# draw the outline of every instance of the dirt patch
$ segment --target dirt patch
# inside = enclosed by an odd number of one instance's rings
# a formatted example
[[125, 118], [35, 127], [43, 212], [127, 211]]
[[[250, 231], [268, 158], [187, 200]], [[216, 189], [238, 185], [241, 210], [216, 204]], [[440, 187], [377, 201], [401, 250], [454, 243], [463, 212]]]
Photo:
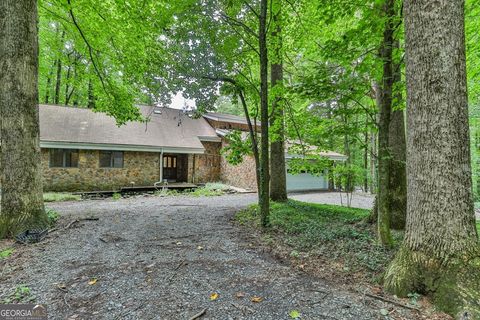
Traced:
[[[232, 220], [234, 213], [257, 200], [254, 194], [211, 197], [137, 197], [127, 199], [55, 203], [49, 206], [61, 213], [58, 229], [43, 242], [35, 245], [23, 246], [3, 243], [2, 246], [13, 246], [15, 251], [11, 256], [0, 261], [0, 300], [6, 299], [21, 285], [29, 288], [35, 301], [47, 304], [52, 319], [188, 319], [206, 308], [202, 319], [290, 319], [289, 313], [297, 309], [304, 319], [386, 319], [385, 311], [391, 319], [414, 319], [418, 316], [408, 310], [401, 310], [392, 305], [343, 288], [280, 262], [267, 252], [256, 246], [256, 239], [234, 225]], [[99, 217], [98, 221], [92, 220], [80, 221], [63, 230], [71, 221], [85, 217]], [[262, 302], [251, 302], [254, 297], [260, 297]], [[212, 293], [218, 293], [217, 299], [211, 300]]]

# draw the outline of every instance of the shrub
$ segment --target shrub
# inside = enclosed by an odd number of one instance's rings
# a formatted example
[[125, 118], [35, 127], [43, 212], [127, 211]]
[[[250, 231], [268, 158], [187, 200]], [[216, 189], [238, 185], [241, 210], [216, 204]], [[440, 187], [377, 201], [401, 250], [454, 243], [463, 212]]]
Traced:
[[43, 198], [45, 202], [50, 202], [69, 201], [76, 201], [81, 200], [81, 196], [80, 195], [76, 195], [69, 193], [59, 193], [52, 192], [48, 193], [43, 193]]

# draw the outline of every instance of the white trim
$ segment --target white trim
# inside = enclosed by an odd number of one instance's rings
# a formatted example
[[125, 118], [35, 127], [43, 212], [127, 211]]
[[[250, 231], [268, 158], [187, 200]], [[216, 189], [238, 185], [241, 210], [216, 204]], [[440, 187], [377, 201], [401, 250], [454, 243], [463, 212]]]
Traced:
[[172, 147], [165, 147], [133, 145], [111, 144], [80, 143], [68, 142], [46, 141], [40, 141], [40, 148], [60, 148], [71, 149], [94, 150], [103, 150], [126, 151], [149, 152], [157, 152], [174, 153], [193, 154], [197, 153], [202, 154], [205, 152], [205, 148], [194, 148]]
[[[345, 161], [349, 158], [347, 156], [338, 154], [339, 155], [325, 155], [319, 154], [317, 155], [325, 157], [331, 160], [338, 161]], [[305, 155], [300, 155], [290, 154], [286, 153], [285, 156], [286, 159], [292, 159], [299, 158], [304, 159], [302, 158], [307, 158], [308, 160], [308, 154], [307, 157], [303, 156]]]

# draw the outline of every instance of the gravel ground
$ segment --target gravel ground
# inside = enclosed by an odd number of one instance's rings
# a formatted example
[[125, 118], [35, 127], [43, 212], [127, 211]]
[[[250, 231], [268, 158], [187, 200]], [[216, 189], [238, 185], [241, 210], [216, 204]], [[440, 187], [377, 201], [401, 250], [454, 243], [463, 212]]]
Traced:
[[[198, 312], [207, 309], [202, 319], [290, 319], [289, 312], [297, 309], [304, 319], [387, 319], [380, 314], [387, 309], [396, 312], [392, 307], [357, 293], [345, 291], [337, 286], [299, 272], [273, 258], [267, 253], [252, 245], [255, 241], [233, 224], [232, 219], [234, 212], [257, 200], [253, 194], [198, 198], [181, 196], [173, 197], [141, 197], [116, 200], [81, 201], [48, 204], [62, 214], [58, 231], [52, 233], [47, 240], [32, 246], [17, 246], [14, 255], [0, 263], [0, 299], [7, 298], [19, 283], [30, 287], [38, 302], [47, 304], [51, 319], [189, 319]], [[98, 221], [80, 221], [64, 229], [71, 221], [85, 217], [98, 217]], [[251, 301], [252, 297], [261, 297], [263, 301], [256, 303]], [[216, 300], [210, 301], [211, 293], [219, 293]], [[403, 319], [417, 318], [404, 313]], [[93, 278], [97, 279], [96, 284], [88, 284]]]
[[[306, 202], [325, 204], [340, 205], [346, 205], [346, 196], [344, 193], [334, 192], [315, 192], [311, 193], [295, 193], [289, 194], [290, 198], [301, 201]], [[355, 208], [371, 209], [373, 206], [375, 195], [364, 193], [354, 193], [352, 199], [351, 206]]]

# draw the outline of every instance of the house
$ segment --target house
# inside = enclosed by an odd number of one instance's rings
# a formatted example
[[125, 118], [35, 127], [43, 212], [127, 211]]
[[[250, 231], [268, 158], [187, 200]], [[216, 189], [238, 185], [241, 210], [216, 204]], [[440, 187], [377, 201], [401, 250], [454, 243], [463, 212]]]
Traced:
[[[247, 131], [246, 119], [237, 116], [209, 113], [199, 118], [193, 118], [181, 110], [142, 105], [138, 106], [142, 114], [150, 120], [146, 122], [130, 122], [119, 127], [113, 119], [105, 114], [82, 108], [51, 105], [39, 105], [40, 123], [40, 141], [44, 187], [44, 191], [76, 191], [113, 190], [128, 186], [151, 186], [158, 182], [178, 182], [201, 183], [221, 181], [234, 186], [250, 189], [256, 189], [255, 167], [253, 157], [248, 157], [240, 164], [236, 166], [229, 164], [221, 154], [220, 149], [229, 142], [223, 133], [233, 129]], [[292, 190], [300, 190], [299, 182], [307, 181], [305, 189], [325, 187], [319, 182], [319, 178], [313, 176], [305, 178], [290, 177]]]

